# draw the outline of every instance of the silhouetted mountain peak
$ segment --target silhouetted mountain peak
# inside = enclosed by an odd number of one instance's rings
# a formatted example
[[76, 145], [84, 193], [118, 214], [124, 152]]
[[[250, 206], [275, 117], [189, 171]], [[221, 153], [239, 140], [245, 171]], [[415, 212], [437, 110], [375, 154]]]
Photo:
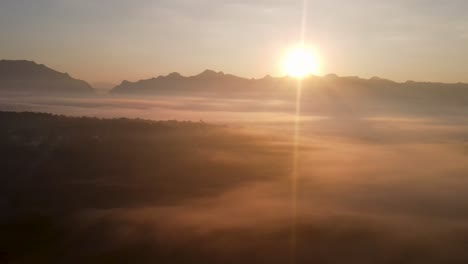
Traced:
[[11, 79], [41, 79], [58, 78], [62, 78], [66, 79], [72, 77], [67, 73], [59, 72], [48, 67], [43, 64], [38, 64], [34, 61], [20, 60], [0, 60], [0, 76], [4, 79], [8, 78]]
[[391, 82], [395, 82], [384, 78], [381, 78], [377, 76], [374, 76], [369, 79], [369, 80], [374, 81], [378, 81]]
[[34, 66], [45, 66], [42, 64], [37, 64], [36, 62], [27, 60], [8, 60], [2, 59], [1, 61], [0, 59], [0, 64], [7, 64], [11, 66], [12, 65], [19, 65], [23, 66], [27, 65]]
[[340, 77], [336, 74], [328, 74], [324, 76], [324, 78], [329, 79], [336, 79]]
[[56, 71], [42, 64], [38, 64], [34, 61], [20, 60], [0, 60], [0, 90], [3, 90], [11, 92], [25, 92], [56, 93], [66, 93], [70, 92], [77, 93], [92, 93], [93, 89], [89, 84], [83, 81], [72, 78], [69, 74]]
[[195, 76], [195, 77], [208, 78], [213, 78], [220, 77], [226, 75], [222, 72], [218, 72], [218, 73], [212, 70], [207, 69], [201, 73]]
[[363, 79], [358, 76], [343, 76], [345, 77], [341, 77], [341, 78], [349, 80], [365, 80]]
[[179, 79], [184, 78], [181, 74], [177, 72], [173, 72], [166, 76], [166, 78], [173, 79]]
[[378, 83], [387, 84], [391, 84], [395, 83], [394, 81], [382, 78], [375, 76], [371, 78], [370, 77], [369, 81]]

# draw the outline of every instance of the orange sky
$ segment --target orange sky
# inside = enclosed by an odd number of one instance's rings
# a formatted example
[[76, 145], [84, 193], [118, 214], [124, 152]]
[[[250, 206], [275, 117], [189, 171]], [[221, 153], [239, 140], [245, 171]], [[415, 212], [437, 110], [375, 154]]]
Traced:
[[[124, 79], [137, 80], [177, 71], [185, 75], [197, 74], [207, 68], [247, 77], [262, 77], [267, 74], [281, 75], [281, 59], [287, 49], [297, 43], [300, 33], [303, 2], [280, 0], [206, 0], [192, 1], [180, 0], [138, 1], [110, 0], [61, 1], [51, 0], [0, 1], [0, 33], [3, 37], [0, 52], [1, 59], [24, 59], [33, 60], [90, 82], [102, 81], [117, 83]], [[309, 0], [307, 4], [306, 42], [317, 48], [322, 59], [322, 72], [365, 77], [380, 76], [400, 81], [415, 80], [453, 82], [468, 82], [468, 18], [464, 11], [468, 9], [468, 2], [459, 0], [444, 1], [400, 0], [391, 1], [375, 0]]]

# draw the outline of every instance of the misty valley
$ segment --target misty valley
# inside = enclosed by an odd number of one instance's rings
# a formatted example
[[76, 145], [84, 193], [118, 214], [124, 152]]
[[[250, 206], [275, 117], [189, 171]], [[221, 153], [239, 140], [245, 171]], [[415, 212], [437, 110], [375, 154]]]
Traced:
[[[330, 75], [322, 77], [312, 76], [299, 81], [288, 77], [266, 77], [262, 79], [247, 79], [212, 71], [189, 77], [173, 74], [136, 82], [123, 82], [108, 93], [96, 93], [89, 84], [35, 63], [1, 61], [0, 66], [0, 180], [0, 263], [361, 263], [466, 263], [468, 234], [468, 177], [468, 88], [466, 84], [421, 83], [415, 82], [399, 83], [378, 78], [367, 79]], [[298, 88], [302, 96], [296, 101]]]
[[[261, 262], [286, 263], [290, 257], [291, 175], [293, 152], [291, 123], [272, 122], [265, 124], [211, 124], [202, 122], [154, 121], [139, 119], [105, 119], [61, 116], [48, 114], [1, 112], [0, 148], [2, 175], [0, 213], [1, 244], [0, 260], [4, 263], [141, 263], [200, 263], [257, 263]], [[467, 261], [466, 246], [468, 208], [466, 204], [468, 181], [468, 125], [462, 121], [447, 122], [435, 119], [350, 119], [308, 119], [302, 124], [298, 174], [296, 255], [298, 263], [411, 263], [416, 259], [424, 263], [463, 263]]]

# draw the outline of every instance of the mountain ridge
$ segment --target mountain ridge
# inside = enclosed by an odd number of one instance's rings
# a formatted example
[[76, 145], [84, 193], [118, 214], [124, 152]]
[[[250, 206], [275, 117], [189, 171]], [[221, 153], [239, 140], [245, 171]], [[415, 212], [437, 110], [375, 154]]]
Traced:
[[0, 91], [4, 92], [15, 93], [49, 94], [94, 94], [94, 89], [90, 84], [82, 80], [76, 79], [72, 77], [67, 73], [63, 73], [50, 68], [43, 64], [39, 64], [33, 61], [23, 60], [0, 60]]
[[[124, 80], [118, 85], [112, 88], [108, 93], [112, 95], [185, 95], [189, 96], [198, 95], [202, 96], [209, 95], [229, 97], [262, 98], [283, 98], [287, 99], [293, 97], [297, 84], [297, 80], [287, 76], [275, 77], [268, 75], [259, 79], [242, 77], [208, 69], [196, 75], [186, 77], [176, 72], [167, 75], [144, 79], [135, 82]], [[447, 100], [451, 102], [466, 104], [468, 100], [468, 84], [464, 83], [418, 82], [409, 80], [405, 82], [398, 82], [374, 76], [368, 79], [355, 76], [339, 76], [335, 74], [329, 74], [324, 76], [308, 76], [302, 80], [302, 87], [305, 95], [315, 96], [320, 93], [328, 95], [332, 94], [344, 97], [356, 97], [360, 96], [388, 100], [405, 100], [410, 99], [435, 101]], [[75, 79], [68, 74], [60, 72], [33, 61], [23, 60], [0, 60], [0, 91], [15, 92], [45, 95], [59, 94], [63, 95], [72, 94], [97, 94], [91, 85], [84, 81]]]
[[[206, 70], [199, 74], [191, 76], [184, 76], [176, 72], [155, 78], [145, 79], [133, 82], [126, 80], [112, 89], [110, 93], [116, 95], [159, 95], [178, 94], [198, 92], [201, 95], [211, 94], [212, 95], [245, 95], [249, 96], [254, 94], [266, 96], [275, 95], [279, 96], [287, 94], [291, 95], [290, 91], [294, 91], [297, 86], [297, 80], [291, 77], [286, 76], [278, 77], [273, 77], [269, 75], [258, 79], [250, 79], [211, 70]], [[398, 94], [400, 98], [407, 94], [413, 96], [417, 93], [431, 92], [450, 97], [450, 92], [455, 92], [455, 97], [461, 93], [468, 98], [468, 84], [462, 83], [418, 82], [413, 81], [399, 82], [375, 76], [367, 79], [356, 76], [339, 76], [335, 74], [329, 74], [324, 76], [316, 76], [312, 75], [302, 79], [302, 88], [306, 90], [327, 90], [347, 94], [355, 92], [363, 94], [368, 93], [380, 93], [382, 96]]]

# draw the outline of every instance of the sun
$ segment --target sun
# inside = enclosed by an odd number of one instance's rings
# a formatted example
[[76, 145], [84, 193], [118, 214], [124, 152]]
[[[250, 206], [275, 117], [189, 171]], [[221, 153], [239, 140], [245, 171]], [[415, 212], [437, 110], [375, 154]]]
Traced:
[[315, 52], [312, 51], [312, 49], [302, 46], [298, 46], [293, 48], [288, 51], [286, 55], [283, 63], [284, 71], [288, 76], [300, 79], [304, 78], [311, 74], [318, 75], [320, 71], [319, 62]]

